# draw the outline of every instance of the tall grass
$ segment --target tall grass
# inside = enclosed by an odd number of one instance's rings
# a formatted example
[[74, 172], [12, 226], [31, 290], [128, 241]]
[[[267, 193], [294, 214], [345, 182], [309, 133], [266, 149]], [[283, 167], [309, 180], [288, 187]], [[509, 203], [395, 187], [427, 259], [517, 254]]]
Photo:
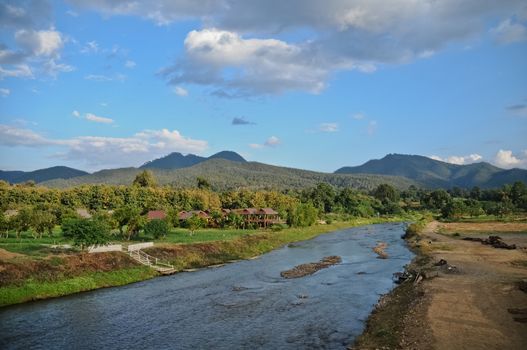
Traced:
[[95, 272], [59, 281], [49, 282], [36, 281], [31, 279], [26, 281], [23, 285], [17, 286], [9, 286], [0, 288], [0, 307], [29, 301], [68, 295], [76, 293], [105, 287], [118, 286], [140, 281], [155, 277], [158, 274], [153, 270], [145, 266], [130, 268], [107, 272]]

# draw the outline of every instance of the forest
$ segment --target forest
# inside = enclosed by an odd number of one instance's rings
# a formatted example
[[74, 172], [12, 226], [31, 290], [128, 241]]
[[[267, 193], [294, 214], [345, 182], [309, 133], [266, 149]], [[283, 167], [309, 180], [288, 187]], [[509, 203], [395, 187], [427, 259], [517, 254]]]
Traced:
[[[446, 219], [454, 219], [486, 217], [502, 218], [527, 212], [527, 187], [522, 181], [495, 189], [481, 189], [477, 187], [468, 190], [460, 188], [428, 190], [411, 186], [401, 191], [389, 184], [381, 184], [370, 191], [348, 188], [337, 188], [327, 183], [320, 183], [310, 188], [299, 190], [257, 190], [243, 189], [223, 191], [214, 191], [206, 179], [197, 177], [195, 187], [175, 188], [167, 185], [158, 186], [152, 172], [146, 170], [137, 175], [132, 185], [84, 185], [66, 189], [54, 189], [37, 186], [32, 182], [12, 185], [4, 181], [0, 182], [0, 230], [3, 238], [18, 237], [28, 232], [35, 238], [50, 236], [59, 227], [65, 237], [76, 238], [75, 242], [82, 245], [104, 243], [117, 235], [126, 240], [134, 239], [141, 231], [156, 238], [163, 237], [171, 227], [187, 227], [191, 232], [204, 227], [237, 229], [247, 228], [235, 214], [221, 216], [220, 209], [257, 208], [272, 208], [279, 213], [284, 223], [273, 228], [278, 230], [283, 226], [309, 226], [320, 220], [327, 222], [335, 219], [342, 220], [359, 217], [363, 218], [387, 215], [400, 215], [417, 211], [430, 211]], [[177, 214], [184, 210], [201, 210], [210, 212], [211, 220], [205, 222], [197, 217], [180, 223]], [[146, 214], [151, 210], [164, 210], [167, 214], [167, 219], [147, 221]], [[89, 214], [88, 218], [78, 214], [80, 208]]]

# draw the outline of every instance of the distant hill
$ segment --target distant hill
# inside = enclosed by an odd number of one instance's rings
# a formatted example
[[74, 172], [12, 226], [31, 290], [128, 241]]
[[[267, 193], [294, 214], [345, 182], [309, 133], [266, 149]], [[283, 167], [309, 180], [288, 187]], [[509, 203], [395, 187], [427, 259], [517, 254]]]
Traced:
[[368, 174], [401, 176], [422, 183], [424, 186], [432, 188], [450, 188], [456, 186], [464, 188], [470, 188], [474, 186], [478, 186], [484, 188], [499, 187], [505, 184], [512, 183], [516, 181], [523, 181], [527, 183], [527, 170], [517, 169], [505, 170], [484, 162], [465, 165], [457, 165], [431, 159], [423, 156], [413, 155], [390, 154], [379, 160], [371, 160], [359, 166], [351, 167], [343, 167], [334, 172], [337, 174]]
[[87, 172], [63, 166], [57, 166], [53, 167], [28, 172], [18, 171], [0, 171], [0, 180], [7, 181], [11, 183], [22, 183], [31, 180], [38, 183], [55, 179], [68, 179], [89, 174]]
[[139, 168], [158, 169], [177, 169], [189, 167], [200, 163], [205, 161], [209, 159], [222, 159], [239, 162], [246, 162], [245, 159], [235, 152], [229, 151], [222, 151], [211, 156], [207, 158], [191, 154], [186, 155], [186, 156], [178, 152], [174, 152], [168, 155], [161, 158], [146, 162]]
[[[417, 182], [402, 177], [373, 175], [346, 175], [325, 173], [275, 166], [254, 162], [240, 162], [214, 158], [202, 162], [191, 167], [176, 169], [150, 169], [154, 174], [159, 184], [164, 185], [169, 184], [178, 187], [196, 186], [196, 177], [203, 177], [209, 181], [214, 189], [223, 190], [242, 188], [259, 189], [300, 189], [314, 186], [321, 182], [326, 182], [340, 188], [345, 187], [350, 187], [369, 190], [382, 183], [388, 183], [398, 188], [406, 188], [411, 185], [420, 186]], [[143, 169], [131, 168], [121, 168], [123, 169], [105, 170], [88, 175], [66, 180], [54, 180], [43, 183], [44, 186], [62, 188], [75, 186], [83, 184], [101, 184], [128, 185], [132, 183], [135, 177]]]

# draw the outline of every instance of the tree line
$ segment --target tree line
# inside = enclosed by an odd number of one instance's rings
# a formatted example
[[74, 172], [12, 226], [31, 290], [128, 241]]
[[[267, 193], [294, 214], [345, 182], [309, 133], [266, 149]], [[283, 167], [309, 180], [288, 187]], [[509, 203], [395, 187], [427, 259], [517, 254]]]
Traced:
[[[166, 233], [170, 227], [186, 227], [192, 231], [206, 225], [218, 228], [249, 228], [241, 218], [234, 214], [222, 215], [220, 209], [254, 208], [270, 207], [276, 210], [289, 226], [309, 226], [326, 214], [339, 214], [351, 217], [369, 217], [379, 215], [402, 214], [409, 211], [424, 210], [434, 211], [446, 218], [487, 215], [503, 216], [516, 212], [527, 212], [527, 188], [522, 181], [496, 189], [482, 189], [475, 187], [469, 190], [457, 188], [429, 190], [411, 186], [402, 192], [388, 184], [382, 184], [368, 192], [347, 188], [339, 189], [327, 183], [320, 183], [310, 189], [281, 191], [247, 190], [243, 189], [218, 192], [212, 190], [206, 179], [198, 178], [196, 188], [179, 189], [167, 186], [157, 186], [152, 173], [146, 171], [137, 175], [133, 186], [85, 185], [68, 189], [51, 189], [30, 184], [13, 185], [0, 181], [0, 232], [5, 238], [11, 230], [18, 238], [22, 232], [31, 231], [35, 238], [42, 238], [44, 234], [50, 235], [56, 225], [60, 225], [66, 237], [82, 236], [81, 232], [100, 232], [102, 237], [108, 237], [112, 231], [127, 239], [132, 239], [142, 231], [157, 238]], [[211, 218], [207, 222], [196, 216], [180, 223], [177, 214], [183, 210], [209, 210]], [[157, 220], [147, 221], [146, 213], [151, 210], [164, 210], [168, 215], [162, 224]], [[91, 219], [82, 219], [77, 212], [77, 208], [84, 208], [93, 214]], [[16, 215], [8, 215], [9, 210], [16, 210]]]

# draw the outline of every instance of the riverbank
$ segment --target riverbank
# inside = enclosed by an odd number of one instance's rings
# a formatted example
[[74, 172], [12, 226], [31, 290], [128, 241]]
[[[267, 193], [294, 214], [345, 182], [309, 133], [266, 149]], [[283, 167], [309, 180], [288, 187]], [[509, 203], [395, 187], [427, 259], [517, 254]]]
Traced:
[[[119, 253], [76, 254], [68, 253], [56, 255], [31, 257], [4, 251], [0, 260], [0, 307], [30, 301], [57, 297], [85, 291], [137, 282], [158, 276], [155, 271], [138, 264], [126, 255]], [[413, 219], [408, 217], [386, 217], [380, 218], [355, 219], [351, 221], [337, 222], [327, 225], [319, 225], [303, 228], [288, 228], [278, 232], [265, 231], [246, 235], [225, 241], [211, 241], [199, 243], [183, 244], [164, 243], [146, 250], [149, 254], [171, 262], [180, 271], [227, 263], [232, 261], [252, 258], [268, 252], [289, 243], [311, 239], [322, 234], [345, 228], [378, 223], [407, 221]]]
[[[382, 298], [369, 319], [364, 332], [356, 341], [353, 348], [358, 349], [388, 348], [393, 349], [452, 349], [456, 348], [523, 349], [527, 341], [527, 293], [522, 288], [527, 280], [527, 224], [518, 223], [514, 226], [509, 223], [439, 223], [434, 221], [419, 227], [406, 237], [417, 256], [407, 269], [413, 277]], [[518, 249], [513, 250], [499, 249], [478, 242], [462, 240], [463, 237], [482, 238], [498, 233], [505, 242], [517, 245]], [[417, 274], [425, 279], [415, 280]]]

